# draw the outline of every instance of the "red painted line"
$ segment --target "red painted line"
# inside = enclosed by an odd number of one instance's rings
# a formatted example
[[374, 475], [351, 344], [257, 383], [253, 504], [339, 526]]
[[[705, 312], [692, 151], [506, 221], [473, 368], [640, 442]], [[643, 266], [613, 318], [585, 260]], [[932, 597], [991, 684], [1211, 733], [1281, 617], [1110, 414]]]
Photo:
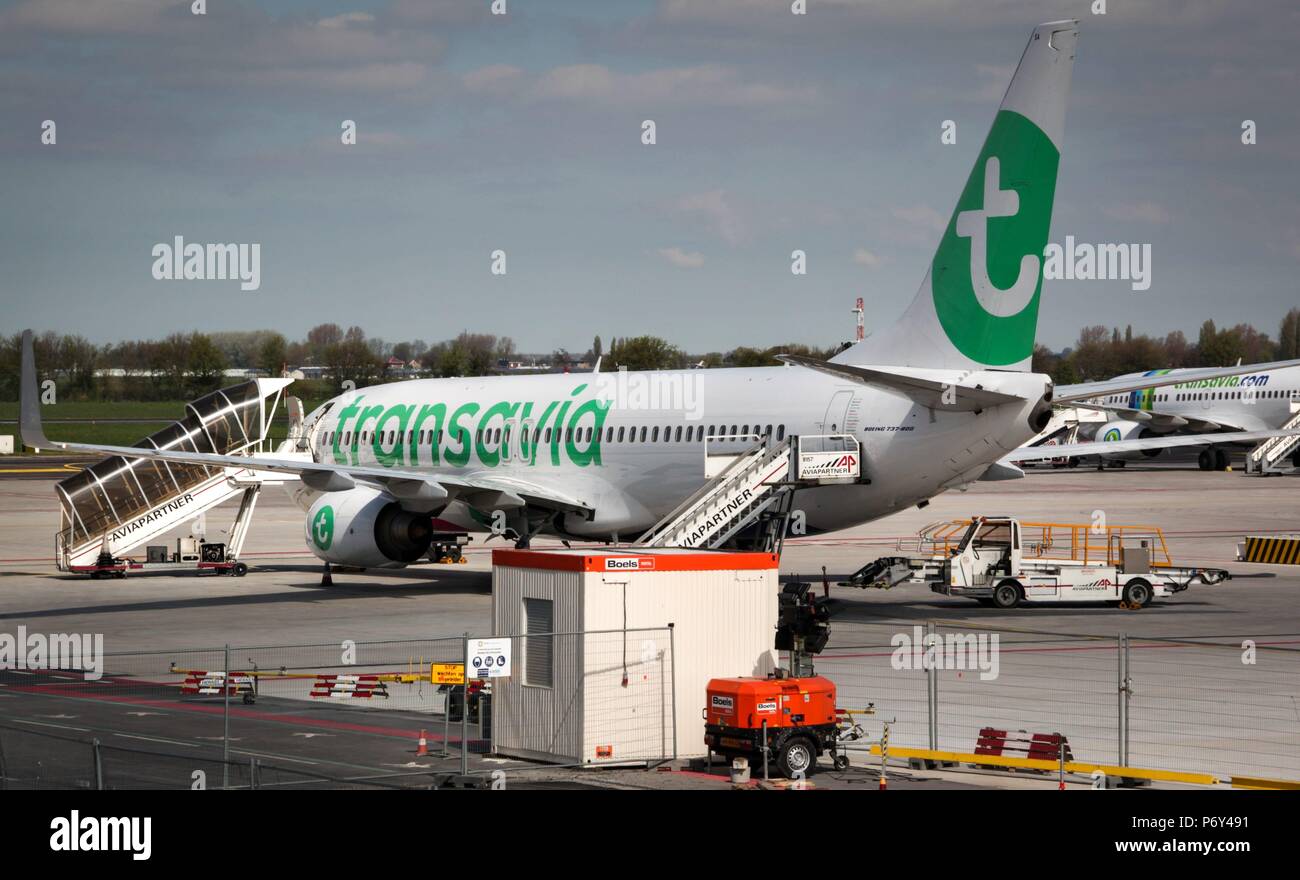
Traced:
[[[370, 734], [414, 740], [419, 736], [420, 730], [378, 726], [295, 715], [271, 715], [247, 709], [230, 706], [230, 716], [266, 722]], [[225, 712], [225, 705], [212, 705], [171, 700], [153, 699], [92, 693], [86, 693], [85, 697], [110, 702], [145, 707], [187, 711], [219, 715]], [[50, 688], [46, 686], [12, 687], [5, 689], [9, 693], [42, 693]], [[74, 698], [78, 696], [64, 691], [54, 691], [60, 696]], [[426, 734], [426, 739], [441, 740], [441, 736]]]
[[[1117, 651], [1117, 645], [1074, 646], [1070, 647], [1021, 648], [1004, 648], [999, 645], [999, 653], [1051, 653], [1101, 651]], [[1230, 647], [1235, 650], [1237, 646], [1228, 646], [1220, 644], [1174, 644], [1156, 643], [1154, 644], [1130, 644], [1130, 649], [1175, 649], [1220, 648]], [[824, 660], [893, 656], [898, 650], [864, 653], [834, 654], [824, 652], [818, 656]], [[1286, 640], [1274, 642], [1255, 642], [1259, 646], [1290, 645], [1300, 644], [1300, 640]]]

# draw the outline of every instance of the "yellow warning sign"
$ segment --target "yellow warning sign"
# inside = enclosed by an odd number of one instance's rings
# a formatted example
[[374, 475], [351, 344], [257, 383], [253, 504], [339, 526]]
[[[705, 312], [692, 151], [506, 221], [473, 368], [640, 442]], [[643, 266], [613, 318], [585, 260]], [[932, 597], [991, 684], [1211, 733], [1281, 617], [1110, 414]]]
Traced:
[[457, 685], [464, 684], [465, 680], [464, 663], [436, 663], [431, 665], [431, 682], [435, 684], [442, 684]]

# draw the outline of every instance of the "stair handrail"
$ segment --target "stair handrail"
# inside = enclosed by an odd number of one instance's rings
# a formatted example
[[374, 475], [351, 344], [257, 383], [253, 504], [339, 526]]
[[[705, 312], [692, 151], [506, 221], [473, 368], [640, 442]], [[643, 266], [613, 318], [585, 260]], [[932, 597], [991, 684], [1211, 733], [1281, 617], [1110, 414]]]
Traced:
[[[750, 455], [765, 448], [761, 437], [755, 443], [736, 455], [735, 459], [722, 471], [706, 482], [698, 489], [642, 534], [633, 544], [642, 545], [659, 534], [661, 530], [713, 492], [757, 463], [772, 460], [778, 452], [784, 452], [788, 454], [790, 443], [788, 439], [768, 450], [769, 454], [761, 456]], [[752, 438], [756, 435], [734, 435]]]

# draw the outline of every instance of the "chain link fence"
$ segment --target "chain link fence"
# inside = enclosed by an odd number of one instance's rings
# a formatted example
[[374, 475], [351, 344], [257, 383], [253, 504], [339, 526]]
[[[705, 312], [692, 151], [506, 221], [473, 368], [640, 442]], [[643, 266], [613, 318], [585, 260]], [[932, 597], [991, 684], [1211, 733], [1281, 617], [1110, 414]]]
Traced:
[[836, 682], [840, 706], [859, 709], [874, 705], [874, 727], [890, 721], [892, 746], [966, 753], [975, 752], [985, 729], [1064, 735], [1076, 761], [1176, 771], [1300, 780], [1300, 635], [1182, 639], [1137, 637], [1124, 634], [1090, 636], [935, 625], [831, 623], [835, 645], [815, 658], [816, 672]]
[[[0, 705], [0, 789], [404, 787], [429, 784], [429, 774], [486, 775], [499, 765], [470, 760], [497, 750], [517, 758], [511, 769], [614, 763], [655, 764], [675, 757], [678, 734], [671, 629], [541, 634], [503, 638], [511, 667], [510, 676], [463, 679], [465, 669], [475, 669], [471, 635], [436, 639], [249, 646], [105, 654], [98, 678], [70, 670], [27, 670], [5, 678], [5, 703]], [[359, 757], [326, 748], [332, 740], [370, 746]], [[12, 700], [25, 700], [26, 712], [10, 712]], [[494, 721], [505, 735], [495, 736]]]
[[[0, 788], [387, 788], [430, 784], [430, 773], [490, 774], [508, 760], [510, 772], [593, 765], [656, 765], [694, 753], [701, 742], [703, 694], [679, 687], [672, 628], [502, 636], [511, 674], [459, 683], [463, 664], [474, 669], [470, 635], [440, 639], [218, 648], [105, 655], [101, 678], [54, 670], [7, 677], [0, 709]], [[875, 711], [863, 720], [870, 731], [890, 722], [891, 746], [974, 753], [986, 729], [1064, 735], [1076, 761], [1231, 776], [1300, 780], [1300, 634], [1182, 639], [997, 630], [966, 626], [833, 623], [834, 645], [815, 658], [816, 671], [836, 682], [841, 708]], [[343, 741], [369, 750], [355, 759], [326, 748]], [[26, 716], [10, 710], [26, 699]], [[435, 667], [448, 684], [431, 681]]]
[[345, 789], [402, 788], [406, 786], [394, 781], [358, 779], [300, 770], [253, 757], [243, 760], [225, 760], [218, 754], [175, 753], [153, 748], [110, 745], [99, 739], [0, 724], [0, 790], [160, 790], [224, 788], [230, 789], [299, 788], [328, 790]]

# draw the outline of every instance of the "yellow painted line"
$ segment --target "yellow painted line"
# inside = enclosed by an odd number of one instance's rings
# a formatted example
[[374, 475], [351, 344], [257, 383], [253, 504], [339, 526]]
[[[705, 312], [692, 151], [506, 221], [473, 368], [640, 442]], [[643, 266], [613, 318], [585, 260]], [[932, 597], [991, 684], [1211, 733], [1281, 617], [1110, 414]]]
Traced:
[[1232, 788], [1260, 790], [1300, 790], [1300, 781], [1271, 779], [1254, 777], [1232, 776], [1230, 780]]
[[[1057, 761], [909, 748], [896, 747], [889, 750], [891, 757], [914, 758], [959, 763], [1054, 771], [1060, 770], [1060, 765]], [[1078, 762], [1065, 762], [1065, 771], [1070, 773], [1089, 774], [1099, 771], [1108, 776], [1205, 785], [1216, 785], [1219, 778], [1212, 774], [1117, 766]], [[878, 756], [880, 751], [879, 745], [871, 745], [871, 753]]]
[[0, 468], [0, 473], [62, 473], [71, 471], [74, 472], [82, 470], [81, 466], [68, 464], [63, 466], [44, 468]]

